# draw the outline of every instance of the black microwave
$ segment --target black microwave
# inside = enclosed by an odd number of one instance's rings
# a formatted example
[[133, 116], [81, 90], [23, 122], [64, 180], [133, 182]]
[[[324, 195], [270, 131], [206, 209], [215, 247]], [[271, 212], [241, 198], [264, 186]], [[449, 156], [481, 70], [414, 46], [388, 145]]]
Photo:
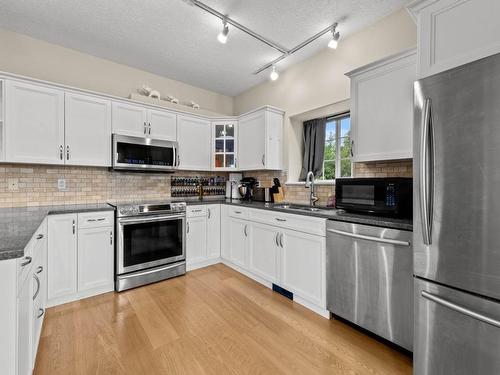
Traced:
[[412, 218], [412, 206], [413, 184], [412, 178], [340, 178], [336, 179], [335, 194], [336, 208], [348, 211], [401, 218]]

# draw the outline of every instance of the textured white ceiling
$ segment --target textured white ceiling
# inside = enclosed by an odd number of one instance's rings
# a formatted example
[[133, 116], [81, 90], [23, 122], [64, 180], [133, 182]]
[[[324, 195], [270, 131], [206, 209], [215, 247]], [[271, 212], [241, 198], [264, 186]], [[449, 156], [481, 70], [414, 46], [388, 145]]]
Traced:
[[[227, 95], [234, 96], [268, 78], [268, 71], [253, 76], [255, 70], [279, 56], [278, 52], [231, 26], [227, 45], [222, 45], [215, 39], [221, 28], [221, 20], [181, 0], [1, 0], [0, 5], [0, 27], [28, 35], [70, 48], [154, 73]], [[291, 48], [334, 22], [339, 22], [339, 29], [343, 37], [406, 5], [410, 0], [204, 0], [207, 4], [260, 34], [287, 48]], [[282, 71], [289, 66], [314, 54], [326, 46], [328, 39], [326, 35], [299, 52], [279, 63], [278, 69]]]

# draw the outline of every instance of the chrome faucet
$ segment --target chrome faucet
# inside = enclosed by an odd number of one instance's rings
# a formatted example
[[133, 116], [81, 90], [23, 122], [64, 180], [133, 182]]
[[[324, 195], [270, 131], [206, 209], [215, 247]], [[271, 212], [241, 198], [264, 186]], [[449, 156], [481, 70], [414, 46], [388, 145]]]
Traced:
[[315, 179], [313, 171], [309, 171], [306, 177], [305, 188], [309, 188], [311, 189], [310, 194], [310, 207], [314, 207], [316, 203], [319, 199], [315, 194]]

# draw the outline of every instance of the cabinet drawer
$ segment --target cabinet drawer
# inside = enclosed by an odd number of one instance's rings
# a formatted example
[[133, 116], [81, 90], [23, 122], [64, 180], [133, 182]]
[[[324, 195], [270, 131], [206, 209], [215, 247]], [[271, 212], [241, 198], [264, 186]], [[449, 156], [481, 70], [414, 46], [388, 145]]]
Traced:
[[207, 216], [207, 211], [206, 206], [202, 205], [197, 205], [193, 206], [188, 206], [186, 209], [186, 215], [188, 218], [193, 217]]
[[248, 209], [243, 208], [235, 206], [231, 206], [230, 208], [229, 206], [228, 212], [230, 217], [239, 218], [248, 218]]
[[78, 214], [78, 229], [88, 228], [114, 226], [114, 211], [102, 211], [100, 212], [96, 212], [82, 213]]
[[274, 211], [270, 211], [258, 209], [251, 209], [248, 216], [249, 220], [272, 225], [282, 228], [290, 229], [299, 231], [310, 234], [325, 236], [326, 230], [326, 219], [312, 217], [304, 215], [291, 214]]

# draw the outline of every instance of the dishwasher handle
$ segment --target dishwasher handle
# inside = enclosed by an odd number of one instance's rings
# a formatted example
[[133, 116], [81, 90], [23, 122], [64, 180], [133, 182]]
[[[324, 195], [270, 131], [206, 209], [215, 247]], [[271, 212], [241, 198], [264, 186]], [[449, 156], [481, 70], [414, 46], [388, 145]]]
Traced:
[[382, 243], [408, 247], [412, 244], [408, 241], [404, 241], [384, 238], [365, 235], [348, 232], [340, 230], [332, 229], [327, 229], [327, 233], [328, 232], [353, 238]]

